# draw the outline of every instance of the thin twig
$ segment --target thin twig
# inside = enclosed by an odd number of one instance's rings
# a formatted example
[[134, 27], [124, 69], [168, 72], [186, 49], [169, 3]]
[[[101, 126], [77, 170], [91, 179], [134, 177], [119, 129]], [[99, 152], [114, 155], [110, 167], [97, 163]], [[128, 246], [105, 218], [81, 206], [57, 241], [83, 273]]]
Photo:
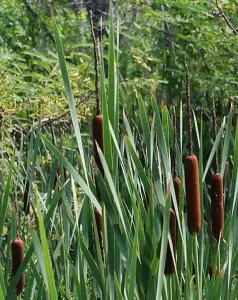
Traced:
[[[214, 130], [215, 138], [217, 137], [217, 127], [216, 116], [215, 99], [213, 94], [212, 96], [212, 102], [213, 106], [212, 110], [213, 126]], [[219, 172], [218, 171], [219, 161], [219, 157], [218, 148], [216, 149], [215, 158], [215, 173]]]
[[216, 4], [217, 8], [219, 11], [221, 15], [221, 16], [224, 20], [228, 26], [233, 32], [234, 34], [238, 35], [238, 29], [235, 28], [229, 20], [226, 15], [224, 11], [220, 5], [219, 6], [218, 0], [216, 0]]
[[95, 78], [95, 88], [96, 100], [97, 110], [97, 114], [100, 114], [100, 99], [99, 82], [99, 77], [98, 60], [98, 40], [96, 40], [94, 30], [92, 16], [92, 11], [90, 11], [90, 15], [91, 29], [93, 41], [94, 49], [94, 60]]
[[193, 149], [192, 132], [192, 113], [191, 104], [190, 87], [190, 81], [189, 70], [187, 64], [186, 65], [186, 96], [188, 111], [188, 122], [189, 140], [189, 155], [192, 155], [193, 153]]

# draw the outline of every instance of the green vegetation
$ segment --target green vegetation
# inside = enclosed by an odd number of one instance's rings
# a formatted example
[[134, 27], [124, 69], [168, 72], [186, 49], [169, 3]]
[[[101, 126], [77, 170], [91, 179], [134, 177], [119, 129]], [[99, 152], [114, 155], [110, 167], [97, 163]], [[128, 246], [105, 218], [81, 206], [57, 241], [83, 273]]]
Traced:
[[[237, 14], [236, 1], [223, 2], [197, 1], [128, 1], [128, 5], [118, 0], [118, 23], [111, 18], [103, 23], [109, 28], [99, 45], [99, 78], [100, 94], [95, 93], [94, 50], [86, 6], [76, 13], [68, 1], [56, 1], [53, 7], [55, 18], [51, 16], [47, 1], [22, 1], [11, 0], [1, 2], [0, 17], [1, 54], [0, 166], [0, 299], [129, 299], [236, 299], [238, 295], [238, 245], [237, 232], [238, 210], [237, 204], [238, 192], [237, 55]], [[92, 138], [92, 123], [96, 108], [97, 98], [101, 113], [98, 128], [93, 129], [97, 143]], [[223, 202], [218, 221], [210, 210]], [[214, 174], [219, 174], [219, 189], [210, 185]], [[194, 209], [189, 200], [196, 202], [196, 220], [187, 217]], [[21, 240], [17, 240], [15, 249], [11, 243], [18, 236], [24, 241], [24, 260]], [[25, 282], [24, 292], [17, 296], [20, 290], [19, 283]], [[194, 166], [184, 166], [184, 156]], [[191, 109], [187, 112], [191, 90]], [[190, 73], [186, 80], [186, 63]], [[184, 173], [191, 172], [196, 180]], [[188, 218], [193, 228], [188, 230]], [[100, 131], [103, 123], [103, 139]], [[212, 99], [216, 102], [213, 110]]]

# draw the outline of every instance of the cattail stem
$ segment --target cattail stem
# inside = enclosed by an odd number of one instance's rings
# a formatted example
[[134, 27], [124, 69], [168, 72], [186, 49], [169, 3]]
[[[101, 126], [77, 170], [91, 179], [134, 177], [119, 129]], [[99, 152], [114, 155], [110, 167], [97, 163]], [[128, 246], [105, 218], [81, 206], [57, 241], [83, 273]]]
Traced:
[[[175, 177], [173, 178], [173, 182], [175, 193], [176, 199], [178, 210], [179, 210], [180, 194], [181, 185], [181, 181], [179, 177]], [[174, 205], [172, 206], [175, 212], [176, 216], [176, 231], [178, 237], [178, 230], [179, 214], [178, 216], [175, 210]], [[176, 243], [177, 245], [177, 241], [176, 239]]]
[[[214, 95], [212, 95], [212, 102], [213, 106], [212, 113], [213, 124], [215, 139], [217, 136], [217, 130], [216, 113], [215, 102]], [[219, 165], [219, 156], [218, 149], [217, 147], [215, 154], [215, 173], [219, 172], [218, 171]]]
[[186, 64], [186, 96], [188, 111], [188, 123], [189, 141], [189, 155], [192, 155], [193, 153], [193, 149], [192, 132], [192, 113], [191, 104], [190, 87], [190, 79], [188, 66]]
[[[24, 258], [24, 242], [19, 238], [17, 238], [13, 240], [11, 245], [12, 253], [12, 275], [15, 276]], [[25, 274], [23, 273], [20, 278], [17, 284], [16, 289], [16, 294], [19, 295], [22, 293], [25, 285]]]
[[94, 60], [95, 78], [95, 89], [96, 99], [97, 111], [97, 115], [101, 114], [100, 113], [100, 100], [99, 83], [99, 73], [98, 62], [99, 58], [98, 51], [98, 39], [96, 39], [94, 29], [92, 17], [92, 12], [91, 10], [90, 14], [91, 30], [93, 42], [94, 48]]
[[172, 160], [172, 170], [173, 176], [174, 178], [178, 176], [177, 167], [177, 150], [176, 146], [177, 140], [177, 127], [176, 112], [174, 107], [173, 114], [173, 122], [174, 134], [173, 143]]
[[15, 192], [14, 208], [15, 216], [16, 228], [16, 232], [17, 236], [19, 235], [20, 221], [19, 210], [17, 197], [17, 193]]
[[166, 257], [165, 268], [164, 273], [167, 275], [171, 275], [175, 273], [175, 264], [173, 258], [172, 251], [173, 251], [174, 257], [175, 260], [176, 256], [176, 218], [175, 213], [173, 209], [170, 209], [170, 234], [172, 242], [173, 249], [171, 252], [171, 250], [170, 246], [168, 243], [167, 249], [167, 253]]
[[200, 284], [199, 267], [198, 249], [197, 235], [196, 235], [192, 238], [194, 238], [194, 251], [195, 267], [195, 272], [196, 284], [197, 296], [197, 300], [201, 300], [202, 298], [201, 299]]
[[191, 234], [197, 233], [200, 231], [201, 225], [201, 219], [200, 196], [199, 173], [198, 162], [197, 157], [194, 155], [189, 155], [184, 158], [185, 181], [186, 197], [187, 217], [188, 225], [188, 229]]

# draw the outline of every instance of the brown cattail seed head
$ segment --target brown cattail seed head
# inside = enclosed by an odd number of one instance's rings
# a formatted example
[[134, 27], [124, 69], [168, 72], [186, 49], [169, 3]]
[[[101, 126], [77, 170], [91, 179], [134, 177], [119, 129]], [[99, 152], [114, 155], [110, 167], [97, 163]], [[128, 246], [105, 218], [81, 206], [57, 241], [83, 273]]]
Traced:
[[185, 157], [184, 159], [185, 179], [186, 199], [187, 215], [188, 229], [191, 234], [197, 233], [200, 231], [201, 225], [201, 218], [200, 197], [199, 174], [198, 162], [197, 157], [193, 154]]
[[[17, 238], [13, 240], [11, 245], [12, 251], [12, 273], [14, 277], [16, 274], [24, 258], [24, 242], [19, 238]], [[18, 295], [23, 292], [23, 291], [25, 284], [25, 275], [24, 272], [21, 276], [21, 277], [17, 284], [16, 289], [16, 294]]]
[[[170, 232], [173, 248], [174, 258], [176, 254], [176, 218], [175, 213], [173, 209], [170, 209]], [[172, 252], [170, 248], [170, 246], [168, 243], [167, 249], [167, 253], [165, 265], [165, 269], [164, 273], [167, 275], [172, 275], [175, 271], [175, 265], [173, 259]]]
[[212, 231], [213, 235], [216, 240], [219, 240], [220, 237], [223, 238], [224, 228], [224, 212], [223, 191], [223, 179], [221, 174], [217, 173], [212, 176], [211, 181], [211, 197], [212, 217]]
[[98, 208], [94, 208], [94, 210], [96, 222], [97, 227], [99, 236], [101, 235], [102, 231], [102, 217], [101, 215], [97, 209]]
[[173, 180], [174, 187], [176, 199], [177, 201], [177, 205], [179, 209], [180, 192], [181, 185], [181, 181], [179, 177], [174, 177]]
[[29, 196], [29, 183], [27, 179], [26, 185], [25, 183], [23, 198], [24, 210], [24, 211], [26, 215], [28, 215], [30, 211], [30, 206], [29, 199], [28, 194]]
[[97, 149], [97, 143], [100, 149], [101, 149], [102, 153], [104, 152], [103, 139], [103, 115], [101, 114], [97, 114], [93, 119], [93, 136], [94, 152], [94, 156], [96, 164], [102, 175], [104, 174], [102, 165], [100, 159]]

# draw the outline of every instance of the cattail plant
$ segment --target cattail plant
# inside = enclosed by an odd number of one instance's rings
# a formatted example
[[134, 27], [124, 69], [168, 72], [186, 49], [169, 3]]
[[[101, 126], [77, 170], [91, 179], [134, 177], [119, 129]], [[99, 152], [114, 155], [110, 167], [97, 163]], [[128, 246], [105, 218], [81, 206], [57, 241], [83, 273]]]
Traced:
[[199, 173], [198, 161], [196, 155], [193, 154], [192, 130], [192, 115], [190, 97], [190, 81], [188, 69], [186, 65], [186, 91], [188, 110], [188, 119], [189, 141], [189, 155], [186, 156], [183, 161], [184, 164], [185, 178], [186, 202], [187, 214], [188, 229], [191, 234], [198, 233], [201, 227], [201, 219], [200, 196]]
[[103, 144], [104, 144], [103, 137], [103, 115], [101, 114], [100, 107], [100, 99], [99, 84], [99, 80], [98, 59], [98, 44], [95, 37], [92, 19], [92, 14], [91, 16], [91, 30], [93, 39], [94, 49], [94, 57], [95, 67], [94, 65], [95, 71], [95, 85], [96, 105], [97, 105], [96, 114], [93, 119], [92, 125], [93, 129], [93, 138], [94, 152], [94, 156], [97, 167], [103, 176], [103, 173], [104, 175], [103, 169], [98, 152], [97, 147], [97, 143], [103, 154], [104, 149]]
[[[179, 206], [180, 189], [181, 183], [180, 179], [178, 176], [177, 169], [177, 165], [176, 138], [177, 129], [176, 122], [176, 114], [174, 109], [173, 116], [174, 138], [173, 145], [174, 149], [172, 151], [172, 156], [171, 154], [172, 162], [172, 170], [173, 182], [177, 203], [178, 208]], [[177, 238], [177, 224], [179, 216], [176, 216], [174, 208], [174, 205], [172, 205], [174, 209], [170, 209], [170, 232], [173, 248], [174, 258], [176, 263]], [[175, 264], [173, 258], [171, 249], [168, 244], [167, 251], [167, 253], [165, 267], [165, 274], [168, 275], [172, 275], [175, 271]]]
[[[222, 176], [218, 171], [219, 159], [218, 150], [217, 148], [215, 155], [215, 167], [216, 169], [214, 174], [212, 175], [211, 180], [211, 200], [212, 222], [212, 230], [213, 236], [215, 240], [219, 240], [219, 238], [223, 239], [224, 227], [224, 210], [223, 189], [223, 180]], [[213, 96], [213, 122], [215, 137], [217, 136], [217, 127], [216, 118], [215, 101]]]
[[[12, 253], [12, 275], [15, 276], [24, 258], [24, 243], [22, 239], [18, 237], [12, 241], [11, 247]], [[20, 278], [17, 284], [16, 289], [16, 294], [19, 295], [23, 292], [25, 284], [25, 274], [23, 273]]]
[[[177, 132], [176, 115], [175, 108], [173, 111], [173, 125], [174, 131], [173, 148], [171, 152], [171, 156], [172, 162], [171, 161], [172, 170], [173, 182], [175, 193], [177, 205], [178, 209], [179, 208], [179, 204], [180, 192], [181, 182], [179, 176], [178, 178], [177, 165], [177, 157], [176, 144], [177, 140], [176, 138]], [[178, 216], [175, 212], [174, 202], [172, 205], [172, 209], [170, 209], [170, 232], [173, 246], [173, 250], [175, 262], [176, 263], [177, 240], [177, 234], [178, 224], [179, 214]], [[168, 245], [167, 253], [165, 269], [165, 274], [170, 275], [174, 273], [175, 271], [175, 265], [172, 257], [172, 253], [170, 248]]]
[[[173, 209], [170, 209], [170, 234], [172, 242], [174, 257], [176, 253], [176, 217], [175, 213]], [[169, 245], [168, 244], [167, 251], [166, 260], [165, 264], [165, 268], [164, 273], [167, 275], [172, 275], [175, 271], [175, 264], [173, 258], [171, 249]]]
[[[177, 151], [176, 146], [177, 140], [176, 135], [177, 137], [177, 130], [176, 113], [174, 108], [173, 116], [173, 120], [174, 136], [173, 146], [174, 148], [172, 152], [172, 170], [173, 182], [177, 203], [178, 209], [179, 207], [180, 192], [181, 186], [181, 181], [179, 177], [178, 178], [177, 163]], [[178, 220], [178, 215], [177, 218]], [[174, 207], [173, 208], [174, 210]]]
[[[101, 173], [103, 177], [104, 173], [103, 168], [102, 166], [98, 151], [97, 146], [101, 149], [102, 153], [104, 152], [104, 148], [103, 143], [104, 145], [103, 134], [103, 115], [101, 114], [100, 107], [100, 102], [99, 81], [98, 58], [98, 40], [96, 40], [92, 18], [92, 12], [90, 17], [91, 21], [91, 29], [93, 41], [94, 49], [94, 58], [95, 80], [95, 90], [97, 110], [92, 122], [93, 135], [94, 155], [95, 162], [98, 169]], [[98, 232], [101, 251], [103, 254], [103, 236], [102, 221], [102, 217], [97, 209], [95, 207], [94, 211], [97, 227]], [[98, 185], [97, 180], [94, 181], [96, 181], [96, 185], [97, 197], [100, 202], [101, 200], [101, 196]]]

